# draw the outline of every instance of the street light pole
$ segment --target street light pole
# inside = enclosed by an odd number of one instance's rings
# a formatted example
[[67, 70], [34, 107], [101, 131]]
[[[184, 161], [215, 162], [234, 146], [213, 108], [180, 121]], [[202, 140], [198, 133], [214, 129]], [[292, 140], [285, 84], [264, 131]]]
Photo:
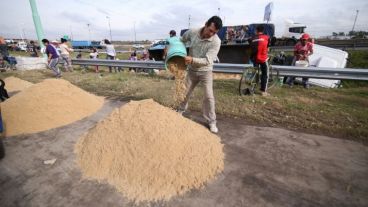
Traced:
[[136, 26], [135, 28], [136, 22], [134, 20], [134, 41], [136, 44]]
[[360, 10], [356, 10], [356, 14], [353, 26], [351, 31], [354, 32], [355, 27], [358, 15], [359, 11]]
[[70, 28], [71, 40], [74, 40], [73, 36], [72, 27], [70, 24]]
[[188, 30], [190, 27], [191, 15], [189, 15], [188, 20]]
[[108, 19], [109, 30], [110, 34], [110, 42], [112, 42], [112, 35], [110, 21], [110, 17], [108, 16], [105, 17]]
[[91, 42], [90, 27], [90, 24], [89, 23], [87, 24], [88, 28], [89, 40]]

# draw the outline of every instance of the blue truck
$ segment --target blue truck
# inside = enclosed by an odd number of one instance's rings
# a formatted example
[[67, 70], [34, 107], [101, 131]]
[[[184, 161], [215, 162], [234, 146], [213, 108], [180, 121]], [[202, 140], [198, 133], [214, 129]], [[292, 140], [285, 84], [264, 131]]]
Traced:
[[[253, 36], [258, 25], [263, 25], [265, 30], [265, 34], [269, 36], [271, 40], [271, 46], [276, 41], [275, 34], [275, 28], [274, 24], [266, 24], [263, 23], [259, 24], [255, 24], [232, 26], [225, 26], [220, 29], [217, 34], [221, 40], [221, 47], [218, 56], [220, 62], [227, 63], [245, 63], [249, 62], [250, 52], [250, 47], [248, 41], [249, 38]], [[163, 50], [165, 47], [166, 41], [158, 42], [149, 49], [150, 56], [157, 60], [162, 60], [163, 54]], [[181, 37], [188, 29], [183, 29], [180, 33]]]
[[94, 41], [78, 40], [74, 40], [70, 42], [72, 43], [71, 44], [74, 50], [75, 49], [88, 49], [93, 48], [102, 49], [103, 47], [99, 41]]

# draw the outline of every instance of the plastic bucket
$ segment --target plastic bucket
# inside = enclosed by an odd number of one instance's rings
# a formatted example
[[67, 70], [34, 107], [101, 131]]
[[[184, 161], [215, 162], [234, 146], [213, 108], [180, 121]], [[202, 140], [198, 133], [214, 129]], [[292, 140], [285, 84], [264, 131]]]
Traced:
[[170, 44], [168, 45], [167, 56], [166, 54], [165, 64], [165, 68], [168, 69], [167, 66], [168, 61], [172, 58], [175, 57], [180, 57], [185, 58], [183, 57], [187, 56], [187, 51], [185, 45], [181, 42], [179, 38], [173, 38], [171, 39], [170, 40]]
[[309, 62], [304, 60], [298, 60], [300, 61], [296, 61], [295, 64], [296, 67], [308, 67], [309, 66]]

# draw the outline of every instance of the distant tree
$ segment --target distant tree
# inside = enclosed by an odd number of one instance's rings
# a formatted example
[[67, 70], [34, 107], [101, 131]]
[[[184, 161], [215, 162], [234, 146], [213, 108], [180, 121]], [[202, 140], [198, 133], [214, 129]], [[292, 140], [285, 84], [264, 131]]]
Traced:
[[363, 38], [368, 35], [368, 32], [366, 31], [350, 31], [349, 34], [349, 36], [354, 36], [356, 38]]
[[332, 36], [338, 36], [338, 33], [334, 32], [333, 31]]
[[339, 32], [338, 35], [341, 36], [345, 36], [345, 33], [343, 32]]

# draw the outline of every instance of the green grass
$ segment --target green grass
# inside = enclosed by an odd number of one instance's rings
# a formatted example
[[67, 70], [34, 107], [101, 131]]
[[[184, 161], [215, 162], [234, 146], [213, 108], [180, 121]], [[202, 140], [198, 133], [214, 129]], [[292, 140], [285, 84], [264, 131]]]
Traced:
[[[367, 144], [368, 130], [368, 87], [345, 88], [335, 89], [326, 89], [314, 87], [308, 90], [297, 86], [293, 88], [280, 87], [272, 88], [269, 92], [273, 95], [269, 97], [253, 96], [239, 96], [237, 90], [238, 80], [214, 80], [214, 88], [216, 100], [216, 109], [217, 113], [225, 116], [244, 119], [247, 123], [256, 125], [281, 127], [296, 130], [354, 140]], [[113, 99], [126, 100], [138, 100], [152, 98], [159, 103], [169, 107], [175, 107], [174, 102], [172, 97], [174, 93], [174, 81], [170, 79], [170, 75], [166, 74], [150, 76], [145, 74], [136, 74], [128, 72], [116, 73], [111, 73], [103, 72], [102, 76], [93, 72], [81, 72], [77, 66], [75, 72], [63, 73], [63, 78], [84, 89], [95, 94]], [[0, 74], [1, 78], [12, 75], [36, 83], [44, 79], [53, 77], [51, 71], [43, 70], [45, 71], [18, 71], [3, 73]], [[194, 92], [190, 102], [190, 110], [201, 111], [203, 93], [202, 86], [200, 85]], [[107, 67], [101, 70], [107, 71]]]
[[[221, 115], [243, 119], [247, 123], [256, 125], [281, 127], [296, 130], [354, 140], [368, 144], [368, 82], [343, 81], [344, 88], [328, 89], [313, 87], [308, 90], [297, 86], [293, 88], [281, 87], [274, 87], [269, 92], [273, 95], [269, 97], [253, 96], [238, 96], [238, 80], [214, 80], [214, 89], [216, 100], [216, 112]], [[86, 72], [81, 71], [77, 65], [74, 73], [63, 73], [63, 78], [92, 93], [110, 98], [124, 100], [137, 100], [151, 98], [167, 107], [174, 107], [173, 95], [174, 82], [167, 73], [151, 76], [143, 74], [134, 74], [127, 72], [107, 74], [107, 67], [99, 67], [103, 71], [101, 75], [93, 72], [93, 68]], [[44, 79], [53, 77], [51, 71], [45, 70], [43, 71], [14, 71], [0, 74], [1, 78], [12, 75], [36, 83]], [[358, 68], [368, 68], [368, 51], [352, 51], [350, 55], [351, 60]], [[201, 84], [194, 92], [190, 102], [190, 110], [201, 111], [203, 92]], [[119, 59], [127, 59], [130, 54], [119, 54]], [[84, 57], [88, 59], [88, 53], [84, 53]], [[16, 52], [21, 56], [27, 53]], [[103, 53], [99, 58], [105, 58]]]

